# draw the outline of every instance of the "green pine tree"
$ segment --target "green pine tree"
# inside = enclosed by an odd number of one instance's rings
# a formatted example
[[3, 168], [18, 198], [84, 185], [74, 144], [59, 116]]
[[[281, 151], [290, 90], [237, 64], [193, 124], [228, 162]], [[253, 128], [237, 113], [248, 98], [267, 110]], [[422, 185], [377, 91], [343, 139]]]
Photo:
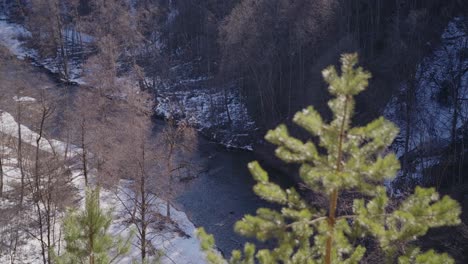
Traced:
[[[459, 224], [461, 210], [457, 202], [446, 196], [441, 198], [433, 188], [428, 189], [417, 187], [414, 193], [392, 209], [389, 205], [389, 199], [382, 181], [392, 179], [400, 168], [399, 161], [393, 153], [388, 153], [387, 149], [398, 133], [398, 128], [392, 123], [381, 117], [363, 127], [350, 127], [351, 121], [354, 111], [354, 96], [363, 91], [367, 86], [371, 74], [356, 66], [358, 60], [356, 54], [344, 54], [341, 59], [341, 76], [332, 65], [323, 71], [323, 77], [329, 85], [329, 91], [334, 97], [328, 104], [333, 114], [333, 120], [327, 124], [312, 106], [296, 114], [293, 121], [311, 134], [318, 141], [318, 146], [311, 140], [304, 142], [289, 135], [287, 127], [283, 124], [267, 133], [266, 140], [277, 145], [276, 155], [285, 162], [300, 164], [299, 174], [303, 184], [316, 193], [322, 194], [328, 198], [329, 205], [328, 210], [315, 208], [306, 202], [294, 188], [284, 189], [269, 181], [269, 177], [256, 161], [247, 165], [257, 183], [254, 188], [255, 193], [262, 198], [282, 206], [280, 211], [264, 208], [258, 209], [256, 215], [247, 215], [235, 224], [235, 230], [242, 235], [255, 238], [261, 241], [272, 240], [276, 242], [276, 246], [272, 249], [257, 250], [253, 244], [246, 243], [243, 251], [233, 250], [231, 259], [227, 262], [213, 249], [214, 239], [201, 228], [198, 233], [210, 263], [244, 263], [252, 264], [257, 261], [262, 264], [283, 263], [309, 264], [316, 263], [359, 263], [366, 253], [364, 237], [373, 237], [385, 254], [387, 263], [454, 263], [453, 259], [444, 253], [437, 253], [432, 250], [423, 252], [413, 242], [433, 227]], [[347, 191], [359, 192], [363, 198], [354, 200], [352, 215], [338, 215], [339, 195]]]
[[109, 234], [109, 229], [112, 219], [111, 211], [105, 211], [100, 207], [99, 196], [99, 188], [86, 190], [85, 205], [85, 209], [80, 211], [72, 210], [66, 216], [63, 223], [64, 233], [64, 239], [66, 243], [64, 255], [59, 256], [55, 256], [54, 259], [57, 264], [74, 264], [78, 263], [101, 264], [109, 264], [114, 262], [129, 252], [131, 235], [126, 240], [119, 236], [115, 237]]

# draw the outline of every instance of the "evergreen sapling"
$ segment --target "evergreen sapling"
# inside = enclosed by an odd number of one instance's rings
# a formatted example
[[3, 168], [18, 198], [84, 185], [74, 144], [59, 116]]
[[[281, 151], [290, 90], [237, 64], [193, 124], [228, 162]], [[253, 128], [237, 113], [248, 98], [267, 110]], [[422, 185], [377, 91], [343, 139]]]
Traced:
[[[296, 114], [293, 121], [308, 132], [317, 140], [318, 146], [311, 140], [304, 142], [289, 135], [286, 125], [280, 125], [266, 134], [266, 140], [276, 145], [275, 155], [287, 163], [300, 164], [299, 173], [302, 183], [309, 189], [328, 198], [329, 205], [327, 210], [316, 208], [306, 202], [294, 188], [284, 189], [269, 180], [267, 172], [262, 169], [258, 162], [251, 162], [248, 167], [256, 182], [254, 192], [263, 199], [281, 206], [279, 211], [260, 207], [254, 215], [247, 215], [235, 224], [235, 230], [242, 235], [255, 238], [261, 241], [272, 240], [276, 243], [273, 249], [257, 249], [253, 244], [247, 243], [242, 251], [234, 250], [229, 261], [222, 258], [214, 248], [214, 238], [201, 228], [198, 233], [208, 260], [212, 264], [229, 263], [235, 264], [272, 263], [311, 264], [316, 263], [359, 263], [365, 255], [366, 251], [363, 238], [370, 237], [375, 240], [385, 256], [387, 263], [454, 263], [453, 259], [445, 253], [438, 253], [433, 250], [424, 252], [412, 242], [427, 232], [429, 228], [459, 224], [461, 209], [457, 202], [447, 196], [440, 198], [434, 188], [418, 188], [395, 208], [390, 208], [386, 189], [383, 184], [384, 180], [392, 180], [400, 168], [400, 164], [395, 154], [387, 152], [388, 148], [398, 133], [398, 129], [393, 123], [381, 117], [362, 127], [350, 127], [355, 105], [354, 97], [367, 87], [371, 74], [356, 66], [358, 61], [357, 54], [344, 54], [341, 58], [341, 76], [332, 65], [322, 72], [330, 93], [335, 97], [328, 104], [333, 114], [333, 120], [327, 124], [313, 107], [309, 107]], [[362, 198], [354, 200], [351, 215], [339, 215], [337, 211], [340, 193], [351, 191], [360, 193]]]
[[99, 200], [99, 187], [93, 189], [87, 189], [85, 199], [85, 206], [84, 210], [78, 211], [73, 210], [68, 212], [64, 220], [63, 226], [64, 230], [64, 239], [66, 243], [64, 254], [54, 257], [55, 263], [61, 264], [87, 263], [92, 264], [108, 264], [116, 262], [121, 257], [127, 254], [130, 249], [130, 242], [131, 236], [125, 239], [119, 236], [113, 236], [108, 232], [112, 221], [112, 216], [111, 211], [106, 211], [101, 208]]

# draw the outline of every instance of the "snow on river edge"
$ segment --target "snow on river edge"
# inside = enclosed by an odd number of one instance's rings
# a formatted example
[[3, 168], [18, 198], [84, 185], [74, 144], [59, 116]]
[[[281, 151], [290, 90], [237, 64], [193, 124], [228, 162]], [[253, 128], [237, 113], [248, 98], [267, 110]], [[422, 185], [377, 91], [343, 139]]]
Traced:
[[[198, 78], [185, 78], [190, 69], [190, 62], [170, 68], [170, 72], [176, 72], [178, 80], [174, 83], [161, 82], [156, 88], [157, 104], [155, 111], [156, 115], [165, 118], [171, 117], [184, 118], [204, 135], [216, 142], [230, 148], [236, 148], [248, 150], [252, 150], [252, 134], [256, 129], [255, 122], [248, 112], [238, 87], [232, 86], [221, 89], [208, 89], [199, 84], [209, 78], [204, 77]], [[7, 47], [19, 60], [32, 59], [33, 66], [41, 66], [55, 74], [59, 72], [56, 60], [49, 58], [40, 58], [37, 51], [26, 47], [24, 39], [30, 38], [31, 33], [21, 25], [8, 22], [6, 17], [0, 15], [0, 45]], [[79, 84], [87, 84], [82, 75], [82, 62], [72, 59], [68, 67], [70, 71], [70, 81]], [[88, 45], [94, 41], [93, 37], [80, 33]], [[64, 35], [70, 35], [67, 30]]]
[[[206, 263], [203, 253], [200, 249], [200, 244], [194, 233], [195, 229], [194, 225], [190, 222], [185, 213], [172, 208], [171, 213], [171, 218], [176, 224], [187, 236], [182, 236], [176, 230], [169, 228], [155, 231], [151, 242], [155, 249], [162, 252], [161, 263], [199, 264]], [[116, 190], [101, 189], [101, 205], [105, 208], [112, 210], [114, 218], [109, 231], [115, 235], [125, 235], [130, 232], [130, 228], [122, 216], [124, 210], [122, 202], [130, 191], [126, 186], [130, 182], [121, 180]], [[30, 234], [24, 233], [21, 237], [24, 243], [20, 244], [17, 249], [16, 263], [41, 263], [41, 249], [39, 241]], [[64, 151], [69, 151], [68, 156], [72, 158], [80, 153], [81, 149], [74, 147], [66, 147], [66, 143], [56, 140], [41, 139], [39, 148], [46, 152], [57, 151], [64, 156]], [[11, 185], [18, 183], [21, 176], [15, 158], [10, 158], [4, 161], [5, 181], [5, 191], [12, 189]], [[0, 110], [0, 133], [15, 138], [17, 134], [18, 125], [14, 118], [11, 114]], [[68, 166], [71, 171], [73, 184], [76, 188], [83, 207], [84, 187], [84, 180], [79, 169], [74, 169], [76, 164], [72, 164]], [[32, 131], [28, 127], [21, 125], [23, 142], [34, 147], [39, 134]], [[139, 259], [139, 250], [135, 245], [137, 241], [135, 236], [132, 241], [132, 247], [129, 255], [122, 259], [117, 263], [130, 263], [135, 259]], [[11, 217], [7, 220], [8, 226], [2, 226], [2, 233], [17, 224], [24, 223], [25, 219]], [[29, 197], [26, 201], [24, 218], [31, 218], [35, 214]], [[0, 252], [0, 263], [10, 263], [12, 257], [11, 252]], [[0, 198], [0, 210], [13, 206], [13, 202], [5, 198]], [[165, 201], [158, 199], [156, 209], [161, 215], [165, 215]], [[13, 149], [3, 148], [4, 152], [13, 153]], [[60, 232], [60, 223], [57, 223], [56, 234]], [[26, 98], [29, 103], [33, 100]]]
[[226, 89], [226, 91], [214, 91], [196, 84], [191, 86], [192, 90], [182, 89], [178, 89], [174, 85], [170, 90], [161, 88], [157, 91], [158, 95], [157, 97], [158, 103], [155, 110], [157, 115], [166, 118], [170, 117], [183, 118], [199, 130], [202, 134], [215, 141], [229, 148], [237, 148], [247, 150], [253, 150], [252, 142], [253, 136], [251, 135], [256, 129], [255, 123], [249, 114], [245, 105], [241, 99], [242, 97], [237, 87], [231, 87]]
[[[0, 13], [0, 45], [4, 46], [20, 60], [32, 60], [31, 64], [35, 66], [39, 66], [43, 67], [54, 74], [58, 74], [60, 70], [57, 60], [52, 58], [41, 58], [36, 50], [29, 48], [25, 45], [25, 40], [31, 37], [31, 33], [23, 26], [15, 23], [8, 22], [6, 17]], [[70, 79], [68, 81], [72, 83], [83, 84], [84, 82], [82, 78], [82, 70], [80, 61], [71, 56], [68, 67]], [[91, 41], [91, 38], [86, 35], [82, 38], [86, 41]], [[63, 34], [67, 37], [72, 33], [68, 30]]]

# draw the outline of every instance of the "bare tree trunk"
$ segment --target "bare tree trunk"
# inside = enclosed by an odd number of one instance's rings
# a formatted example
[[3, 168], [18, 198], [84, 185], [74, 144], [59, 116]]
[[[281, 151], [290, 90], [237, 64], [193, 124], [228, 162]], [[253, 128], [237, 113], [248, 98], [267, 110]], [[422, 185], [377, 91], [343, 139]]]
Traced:
[[[12, 231], [14, 234], [14, 239], [12, 240], [10, 245], [9, 248], [11, 248], [10, 254], [10, 260], [11, 264], [14, 264], [16, 255], [17, 248], [19, 235], [18, 229], [13, 230]], [[18, 211], [17, 214], [19, 213]]]
[[141, 231], [141, 257], [142, 263], [145, 263], [146, 257], [146, 247], [147, 249], [146, 241], [147, 225], [146, 212], [148, 204], [147, 205], [146, 194], [146, 182], [145, 159], [145, 151], [144, 140], [142, 143], [142, 162], [140, 166], [141, 168], [141, 181], [140, 185], [141, 203], [141, 224], [142, 222]]
[[60, 16], [60, 6], [58, 6], [58, 2], [56, 6], [55, 7], [56, 12], [57, 10], [57, 14], [55, 14], [56, 23], [57, 25], [58, 41], [62, 59], [63, 75], [64, 79], [68, 81], [70, 80], [69, 76], [68, 63], [68, 53], [67, 53], [65, 45], [66, 45], [66, 40], [63, 35], [63, 28], [62, 19]]
[[40, 174], [39, 161], [40, 147], [40, 143], [42, 139], [43, 135], [43, 131], [45, 120], [47, 116], [47, 111], [48, 110], [44, 109], [43, 110], [40, 123], [39, 131], [38, 132], [39, 136], [36, 140], [35, 157], [35, 181], [36, 191], [38, 191], [39, 193], [40, 187]]
[[232, 122], [232, 121], [229, 109], [229, 102], [228, 100], [226, 88], [224, 86], [223, 90], [224, 104], [228, 119], [229, 124], [233, 123]]
[[457, 90], [459, 89], [454, 87], [454, 107], [452, 119], [451, 136], [451, 140], [453, 151], [453, 176], [452, 174], [453, 180], [453, 184], [455, 184], [460, 181], [459, 173], [458, 172], [456, 168], [458, 167], [458, 158], [457, 137], [457, 132], [458, 114], [459, 116], [458, 109], [458, 101], [455, 96], [458, 96]]
[[39, 233], [39, 238], [41, 246], [41, 253], [43, 261], [44, 264], [47, 264], [46, 253], [44, 238], [43, 231], [43, 223], [41, 210], [39, 201], [37, 201], [36, 203], [35, 201], [36, 208], [38, 215]]
[[52, 249], [51, 230], [52, 223], [51, 222], [51, 213], [52, 215], [51, 206], [51, 198], [50, 191], [51, 193], [50, 186], [50, 175], [49, 173], [48, 182], [49, 180], [48, 186], [48, 190], [46, 208], [46, 215], [47, 235], [47, 247], [48, 251], [47, 256], [47, 260], [49, 264], [53, 262], [51, 262], [51, 257], [50, 250]]
[[[460, 89], [462, 85], [462, 78], [468, 69], [462, 69], [463, 62], [460, 54], [458, 57], [458, 62], [456, 74], [455, 78], [455, 82], [453, 84], [452, 95], [454, 103], [453, 107], [453, 111], [451, 133], [451, 138], [453, 150], [453, 177], [458, 182], [453, 181], [454, 184], [461, 183], [462, 181], [462, 171], [458, 168], [460, 168], [460, 163], [459, 154], [457, 140], [457, 128], [459, 116], [460, 106]], [[467, 41], [465, 41], [464, 46], [467, 47]]]
[[88, 171], [87, 166], [88, 168], [87, 161], [87, 145], [85, 144], [86, 132], [86, 127], [85, 122], [87, 122], [83, 119], [82, 119], [80, 127], [81, 131], [80, 136], [81, 145], [82, 153], [82, 158], [83, 174], [85, 181], [85, 186], [88, 186]]
[[24, 167], [23, 167], [22, 146], [22, 141], [21, 124], [22, 118], [21, 120], [22, 115], [22, 111], [21, 102], [18, 102], [17, 109], [17, 121], [18, 131], [17, 152], [18, 166], [20, 170], [21, 177], [20, 204], [22, 206], [24, 198], [25, 178]]
[[172, 159], [174, 146], [174, 142], [171, 141], [169, 144], [170, 144], [170, 147], [167, 162], [167, 166], [169, 181], [169, 187], [168, 185], [169, 191], [169, 197], [167, 197], [166, 208], [166, 215], [169, 220], [171, 219], [170, 210], [170, 196], [172, 195], [173, 189], [173, 185], [172, 187], [173, 182], [173, 178], [172, 175], [173, 171], [172, 164]]
[[405, 136], [403, 160], [403, 176], [405, 180], [408, 172], [409, 162], [408, 157], [410, 140], [411, 140], [412, 126], [412, 121], [411, 116], [413, 100], [414, 98], [415, 80], [410, 79], [408, 87], [406, 87], [406, 91], [405, 114], [405, 123], [406, 121], [405, 128]]
[[[43, 202], [42, 191], [41, 187], [40, 156], [40, 145], [43, 135], [43, 130], [45, 121], [47, 117], [48, 111], [46, 108], [43, 108], [38, 134], [40, 134], [36, 140], [35, 157], [34, 180], [35, 189], [33, 193], [34, 195], [34, 202], [36, 205], [37, 212], [38, 214], [39, 234], [41, 246], [41, 252], [44, 264], [47, 264], [46, 251], [44, 236], [43, 232], [44, 228], [43, 218], [40, 206], [40, 203]], [[47, 214], [47, 209], [44, 203], [45, 208]], [[47, 243], [47, 247], [51, 246]]]
[[4, 180], [3, 163], [3, 154], [2, 152], [0, 159], [0, 197], [3, 197], [3, 192]]
[[406, 120], [405, 129], [405, 138], [403, 160], [403, 176], [405, 180], [408, 172], [409, 160], [408, 162], [409, 145], [411, 130], [411, 125], [410, 108], [407, 102], [405, 109]]

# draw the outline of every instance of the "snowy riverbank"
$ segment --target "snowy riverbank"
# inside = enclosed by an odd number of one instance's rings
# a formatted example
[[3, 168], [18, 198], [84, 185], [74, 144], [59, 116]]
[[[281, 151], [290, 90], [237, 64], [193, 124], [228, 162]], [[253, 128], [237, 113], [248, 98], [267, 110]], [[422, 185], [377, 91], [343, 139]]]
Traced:
[[[200, 244], [194, 233], [196, 228], [182, 211], [172, 208], [171, 213], [172, 224], [167, 224], [161, 229], [151, 229], [151, 244], [156, 251], [161, 253], [161, 263], [200, 264], [205, 263], [203, 254], [200, 249]], [[22, 212], [13, 215], [8, 221], [8, 225], [2, 227], [2, 238], [6, 241], [13, 230], [18, 230], [20, 242], [14, 251], [0, 251], [0, 263], [9, 263], [13, 257], [17, 263], [37, 263], [41, 261], [41, 246], [38, 239], [39, 235], [33, 225], [35, 213], [31, 194], [26, 196]], [[124, 207], [130, 205], [127, 196], [131, 190], [127, 187], [130, 182], [121, 180], [118, 185], [110, 189], [101, 189], [101, 204], [104, 208], [112, 210], [114, 218], [109, 231], [114, 235], [124, 235], [129, 233], [132, 227], [125, 219]], [[15, 153], [12, 148], [6, 147], [1, 150], [4, 156], [3, 169], [5, 173], [5, 194], [19, 184], [21, 175]], [[42, 138], [39, 143], [40, 150], [50, 153], [54, 152], [66, 157], [72, 162], [73, 157], [81, 153], [81, 149], [67, 144], [59, 140]], [[17, 138], [18, 132], [18, 124], [12, 115], [0, 110], [0, 133], [2, 137]], [[76, 190], [78, 203], [82, 205], [85, 191], [84, 182], [81, 170], [76, 168], [80, 166], [75, 162], [67, 165], [71, 173], [71, 183]], [[36, 140], [40, 135], [23, 125], [21, 125], [23, 143], [33, 147], [36, 146]], [[16, 210], [14, 200], [9, 199], [13, 195], [4, 195], [0, 200], [0, 211]], [[129, 263], [133, 260], [139, 258], [139, 249], [135, 246], [137, 242], [134, 236], [130, 254], [117, 263]], [[60, 223], [64, 212], [60, 212], [55, 228], [54, 236], [57, 236], [58, 247], [64, 244], [61, 232]], [[154, 210], [163, 216], [165, 213], [166, 202], [158, 198]], [[33, 104], [34, 100], [28, 99], [27, 103]], [[25, 229], [22, 225], [27, 226]]]
[[[185, 119], [208, 138], [229, 148], [252, 150], [253, 138], [252, 134], [256, 129], [255, 123], [249, 114], [238, 88], [233, 86], [217, 90], [206, 88], [200, 83], [210, 78], [191, 78], [187, 77], [187, 71], [190, 71], [190, 64], [173, 67], [169, 70], [187, 78], [179, 78], [172, 84], [162, 83], [156, 87], [157, 103], [155, 110], [156, 115], [165, 118], [172, 116]], [[33, 65], [43, 67], [54, 74], [59, 74], [58, 59], [50, 58], [40, 58], [36, 50], [26, 47], [26, 41], [32, 34], [22, 25], [8, 22], [4, 16], [0, 21], [0, 44], [6, 47], [20, 60], [31, 59]], [[82, 63], [77, 59], [72, 58], [68, 65], [70, 78], [69, 82], [80, 84], [86, 83], [83, 78]], [[85, 35], [86, 43], [91, 44], [94, 38]], [[184, 89], [189, 86], [194, 89]], [[68, 32], [65, 36], [71, 35]]]

